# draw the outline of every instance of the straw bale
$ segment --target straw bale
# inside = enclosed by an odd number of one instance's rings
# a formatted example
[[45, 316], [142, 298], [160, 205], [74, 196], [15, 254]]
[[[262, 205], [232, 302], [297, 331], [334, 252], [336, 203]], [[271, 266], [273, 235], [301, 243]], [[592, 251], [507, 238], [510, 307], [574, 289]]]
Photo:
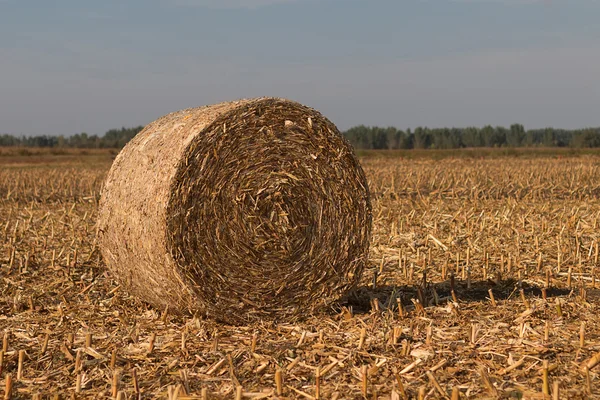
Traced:
[[131, 141], [116, 158], [106, 179], [101, 198], [98, 224], [100, 249], [108, 268], [123, 287], [137, 297], [161, 309], [199, 314], [230, 323], [240, 323], [262, 319], [290, 319], [326, 306], [357, 284], [367, 260], [372, 218], [367, 179], [351, 147], [332, 123], [315, 110], [287, 100], [275, 98], [260, 98], [218, 104], [171, 113], [150, 124]]

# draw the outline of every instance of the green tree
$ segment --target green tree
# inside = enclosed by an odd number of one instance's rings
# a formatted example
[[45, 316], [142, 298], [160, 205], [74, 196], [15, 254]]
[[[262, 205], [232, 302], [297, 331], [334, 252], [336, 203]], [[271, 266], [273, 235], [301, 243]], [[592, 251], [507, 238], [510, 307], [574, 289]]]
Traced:
[[589, 128], [587, 129], [581, 130], [574, 133], [572, 140], [572, 147], [585, 148], [600, 147], [600, 129], [593, 129]]
[[480, 147], [484, 145], [483, 134], [484, 133], [475, 127], [468, 127], [462, 130], [462, 142], [465, 147]]
[[523, 125], [519, 124], [512, 124], [506, 138], [507, 145], [511, 147], [517, 147], [521, 146], [525, 138], [525, 131]]
[[553, 147], [557, 145], [557, 143], [555, 133], [553, 128], [545, 128], [544, 131], [543, 136], [543, 140], [542, 142], [543, 146], [548, 147]]
[[431, 136], [428, 129], [421, 127], [417, 127], [414, 132], [414, 136], [413, 143], [415, 149], [425, 149], [430, 147], [431, 141]]

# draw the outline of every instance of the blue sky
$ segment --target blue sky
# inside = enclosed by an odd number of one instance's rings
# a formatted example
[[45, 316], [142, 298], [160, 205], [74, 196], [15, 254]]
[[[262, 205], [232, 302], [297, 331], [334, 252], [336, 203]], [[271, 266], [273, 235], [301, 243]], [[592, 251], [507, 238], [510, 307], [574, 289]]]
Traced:
[[568, 128], [600, 126], [600, 0], [167, 0], [111, 0], [93, 1], [71, 0], [0, 0], [0, 133], [25, 134], [102, 134], [109, 128], [145, 124], [172, 110], [246, 97], [279, 96], [296, 100], [320, 110], [343, 130], [358, 124], [407, 127], [509, 125], [517, 121], [529, 128], [550, 126]]

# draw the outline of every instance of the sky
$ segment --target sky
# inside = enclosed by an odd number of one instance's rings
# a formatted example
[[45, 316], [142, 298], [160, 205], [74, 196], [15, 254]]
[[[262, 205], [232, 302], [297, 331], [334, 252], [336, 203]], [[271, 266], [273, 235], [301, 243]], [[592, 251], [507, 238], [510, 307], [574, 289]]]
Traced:
[[525, 128], [580, 128], [600, 125], [600, 0], [111, 0], [93, 1], [71, 0], [0, 0], [0, 132], [18, 135], [69, 135], [81, 132], [100, 135], [112, 128], [144, 125], [171, 111], [241, 98], [264, 96], [284, 97], [318, 109], [342, 130], [361, 124], [405, 128], [525, 124]]

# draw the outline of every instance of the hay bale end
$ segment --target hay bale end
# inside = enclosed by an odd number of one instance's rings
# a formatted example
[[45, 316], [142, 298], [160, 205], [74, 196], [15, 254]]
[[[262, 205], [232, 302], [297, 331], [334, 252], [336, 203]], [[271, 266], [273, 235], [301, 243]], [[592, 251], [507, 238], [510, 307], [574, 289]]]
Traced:
[[258, 98], [183, 110], [169, 114], [151, 123], [125, 146], [114, 161], [102, 191], [98, 224], [100, 249], [108, 269], [128, 292], [160, 309], [201, 314], [229, 323], [241, 323], [265, 319], [291, 319], [327, 305], [357, 284], [367, 260], [371, 229], [371, 209], [367, 180], [351, 147], [332, 123], [315, 110], [291, 101], [275, 98]]

